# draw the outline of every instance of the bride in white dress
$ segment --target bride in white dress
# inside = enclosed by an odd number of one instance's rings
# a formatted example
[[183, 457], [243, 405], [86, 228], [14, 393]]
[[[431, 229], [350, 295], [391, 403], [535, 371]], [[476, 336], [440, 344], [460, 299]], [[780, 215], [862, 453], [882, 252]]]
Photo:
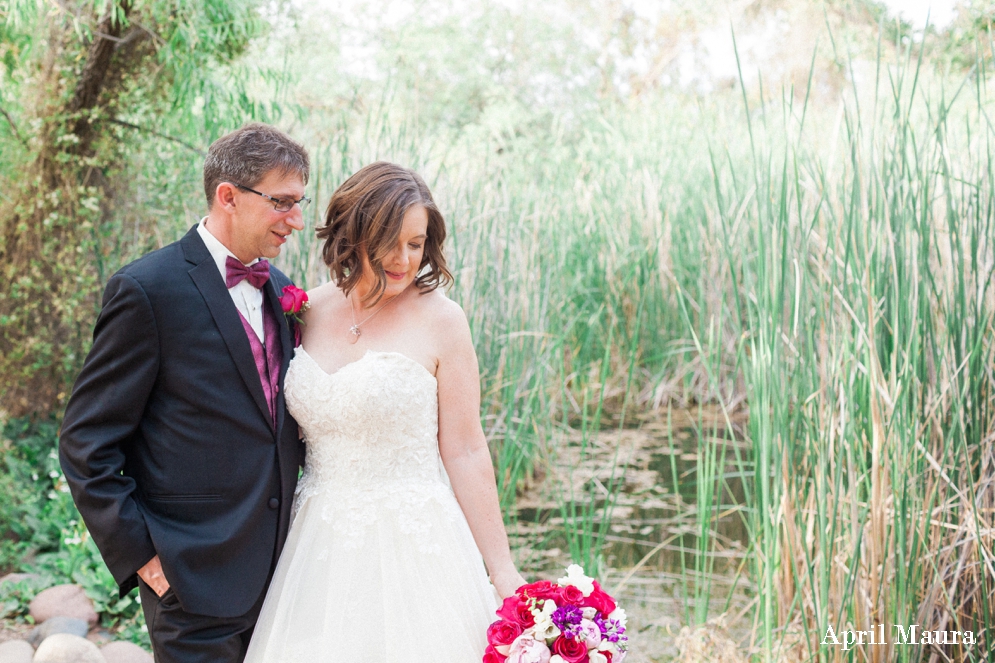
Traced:
[[423, 180], [414, 171], [381, 161], [359, 170], [334, 193], [318, 236], [325, 241], [322, 253], [333, 281], [310, 292], [302, 339], [284, 380], [287, 405], [304, 432], [307, 454], [289, 537], [276, 568], [245, 660], [249, 663], [480, 663], [486, 645], [486, 632], [498, 603], [525, 582], [513, 564], [499, 506], [490, 456], [479, 418], [479, 372], [467, 320], [461, 308], [436, 288], [451, 281], [442, 252], [446, 226]]

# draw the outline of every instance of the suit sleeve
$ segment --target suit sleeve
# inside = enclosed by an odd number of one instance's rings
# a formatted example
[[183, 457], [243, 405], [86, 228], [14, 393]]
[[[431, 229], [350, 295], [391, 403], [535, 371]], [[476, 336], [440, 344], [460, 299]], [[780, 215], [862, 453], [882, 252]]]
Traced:
[[136, 571], [156, 555], [144, 518], [133, 496], [136, 481], [122, 473], [130, 444], [137, 432], [158, 372], [159, 360], [159, 340], [152, 307], [144, 290], [134, 278], [120, 273], [111, 278], [105, 290], [101, 311], [95, 327], [93, 345], [75, 385], [66, 411], [59, 443], [60, 463], [80, 514], [123, 594], [137, 585]]

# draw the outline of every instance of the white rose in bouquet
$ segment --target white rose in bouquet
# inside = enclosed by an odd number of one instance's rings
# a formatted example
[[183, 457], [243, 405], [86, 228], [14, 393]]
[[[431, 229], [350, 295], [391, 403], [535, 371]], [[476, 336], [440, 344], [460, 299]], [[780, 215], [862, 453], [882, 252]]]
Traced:
[[564, 586], [569, 585], [577, 587], [582, 593], [584, 597], [588, 596], [594, 591], [593, 579], [585, 575], [582, 568], [578, 564], [573, 564], [567, 567], [567, 576], [557, 580], [557, 583]]

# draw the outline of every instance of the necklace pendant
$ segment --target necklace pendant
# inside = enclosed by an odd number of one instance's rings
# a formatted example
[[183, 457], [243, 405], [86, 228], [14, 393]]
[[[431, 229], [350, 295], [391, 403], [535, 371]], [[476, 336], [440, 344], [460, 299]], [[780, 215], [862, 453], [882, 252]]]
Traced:
[[355, 324], [350, 327], [350, 332], [351, 336], [350, 341], [352, 344], [356, 343], [361, 335], [361, 331], [358, 325]]

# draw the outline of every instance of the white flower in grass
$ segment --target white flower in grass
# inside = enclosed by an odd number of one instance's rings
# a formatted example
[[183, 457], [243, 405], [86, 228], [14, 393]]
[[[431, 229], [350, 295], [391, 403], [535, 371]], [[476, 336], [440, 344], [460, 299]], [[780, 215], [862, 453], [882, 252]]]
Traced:
[[557, 580], [557, 583], [564, 586], [569, 585], [577, 587], [582, 593], [586, 597], [592, 593], [594, 588], [593, 579], [585, 575], [582, 567], [576, 564], [573, 564], [567, 567], [567, 576]]

